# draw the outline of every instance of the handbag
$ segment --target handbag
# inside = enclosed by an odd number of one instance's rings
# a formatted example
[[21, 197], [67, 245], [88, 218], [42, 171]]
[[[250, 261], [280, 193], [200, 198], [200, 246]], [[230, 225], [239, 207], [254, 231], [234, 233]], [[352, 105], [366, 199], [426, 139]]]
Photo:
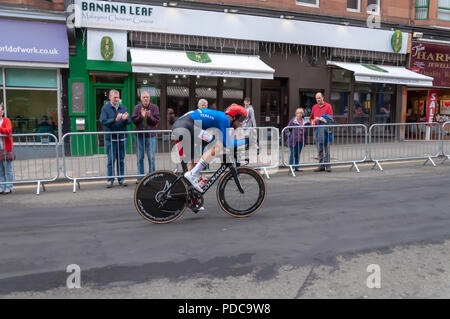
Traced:
[[6, 161], [8, 162], [16, 160], [16, 155], [14, 151], [14, 150], [7, 152], [1, 149], [0, 150], [0, 161]]

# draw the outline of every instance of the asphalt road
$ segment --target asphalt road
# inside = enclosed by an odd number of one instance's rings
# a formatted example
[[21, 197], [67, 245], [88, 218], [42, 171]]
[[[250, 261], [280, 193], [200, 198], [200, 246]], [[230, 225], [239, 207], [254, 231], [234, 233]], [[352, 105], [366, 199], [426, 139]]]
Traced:
[[[206, 197], [206, 211], [195, 214], [187, 210], [175, 223], [163, 225], [151, 224], [138, 215], [132, 203], [134, 183], [125, 188], [105, 189], [104, 183], [82, 184], [82, 189], [73, 194], [71, 185], [47, 186], [47, 191], [36, 197], [32, 188], [20, 188], [10, 195], [0, 197], [0, 298], [382, 298], [450, 298], [450, 216], [448, 188], [450, 177], [450, 164], [445, 163], [436, 167], [414, 163], [386, 165], [383, 172], [361, 166], [361, 173], [350, 172], [347, 168], [337, 168], [331, 173], [315, 173], [307, 169], [295, 178], [288, 176], [286, 171], [274, 175], [267, 181], [268, 195], [263, 209], [251, 218], [235, 219], [219, 210], [214, 187]], [[81, 289], [68, 289], [66, 266], [77, 263], [81, 270]], [[367, 267], [374, 264], [380, 267], [381, 288], [368, 288], [367, 279], [372, 273]]]

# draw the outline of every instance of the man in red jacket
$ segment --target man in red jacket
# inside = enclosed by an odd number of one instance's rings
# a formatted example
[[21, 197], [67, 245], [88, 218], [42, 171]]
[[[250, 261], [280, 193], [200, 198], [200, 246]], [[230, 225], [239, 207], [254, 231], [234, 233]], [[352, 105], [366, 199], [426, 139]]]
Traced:
[[[318, 92], [315, 97], [317, 104], [313, 106], [312, 111], [310, 117], [310, 121], [312, 125], [319, 125], [323, 115], [328, 115], [332, 117], [333, 113], [332, 106], [324, 101], [324, 97], [322, 93]], [[324, 163], [330, 163], [330, 156], [329, 143], [320, 143], [320, 141], [317, 141], [318, 152], [319, 162], [321, 165], [314, 171], [317, 172], [324, 171], [331, 172], [331, 165], [324, 165]]]
[[[12, 192], [13, 187], [12, 183], [14, 179], [13, 164], [12, 160], [7, 160], [6, 152], [11, 152], [13, 149], [13, 140], [11, 136], [2, 136], [0, 139], [0, 184], [0, 194], [8, 194]], [[12, 128], [10, 120], [4, 116], [4, 107], [2, 103], [0, 103], [0, 135], [12, 135]]]

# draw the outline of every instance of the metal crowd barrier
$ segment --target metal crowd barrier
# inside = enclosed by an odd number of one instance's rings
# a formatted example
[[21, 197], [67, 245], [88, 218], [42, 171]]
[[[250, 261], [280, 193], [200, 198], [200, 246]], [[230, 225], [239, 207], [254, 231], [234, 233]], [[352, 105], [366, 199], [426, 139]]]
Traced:
[[57, 138], [53, 134], [45, 133], [37, 133], [35, 134], [22, 134], [0, 135], [0, 138], [10, 136], [13, 138], [14, 151], [16, 158], [13, 162], [13, 174], [14, 180], [11, 182], [0, 182], [0, 184], [14, 184], [37, 183], [36, 195], [40, 195], [40, 185], [45, 192], [45, 182], [51, 182], [56, 180], [59, 175], [59, 167], [58, 144]]
[[449, 121], [442, 124], [441, 137], [441, 147], [442, 155], [445, 157], [444, 160], [450, 159], [450, 121]]
[[[64, 176], [73, 182], [73, 192], [76, 192], [76, 186], [80, 187], [80, 180], [107, 179], [111, 178], [120, 179], [134, 177], [138, 178], [146, 175], [150, 170], [150, 164], [155, 165], [150, 171], [164, 169], [172, 171], [176, 169], [176, 163], [171, 159], [171, 155], [173, 144], [170, 140], [171, 130], [153, 130], [149, 131], [132, 131], [110, 132], [78, 132], [65, 134], [62, 138], [62, 142], [64, 146], [63, 159], [63, 164]], [[118, 170], [119, 165], [117, 159], [112, 166], [112, 175], [108, 174], [108, 148], [110, 157], [120, 159], [123, 155], [123, 172]], [[143, 155], [143, 174], [139, 170], [139, 165], [138, 160]], [[149, 162], [147, 154], [154, 154], [154, 161]], [[150, 134], [155, 137], [146, 138]]]
[[[270, 178], [268, 170], [274, 169], [278, 169], [279, 165], [279, 130], [274, 127], [251, 127], [253, 128], [232, 130], [231, 136], [236, 139], [249, 138], [249, 145], [247, 150], [245, 146], [238, 147], [234, 154], [229, 157], [240, 165], [244, 165], [256, 169], [264, 171], [265, 176], [269, 179]], [[202, 172], [207, 173], [213, 173], [221, 166], [222, 156], [216, 156], [207, 169]]]
[[433, 159], [439, 157], [441, 152], [441, 127], [439, 123], [393, 123], [389, 124], [375, 124], [370, 127], [369, 132], [369, 157], [371, 161], [375, 162], [373, 168], [377, 167], [381, 170], [383, 170], [379, 162], [386, 161], [422, 159], [426, 159], [425, 164], [429, 161], [435, 166]]
[[[325, 166], [339, 164], [352, 164], [351, 168], [355, 167], [356, 171], [360, 172], [359, 168], [357, 164], [366, 161], [368, 148], [367, 139], [367, 127], [362, 124], [342, 124], [338, 125], [324, 125], [314, 126], [308, 125], [300, 127], [298, 126], [291, 126], [285, 127], [282, 131], [282, 150], [281, 155], [283, 165], [289, 167], [292, 175], [295, 176], [294, 167], [298, 168], [308, 166]], [[285, 145], [290, 134], [302, 135], [303, 142], [300, 148], [294, 145]], [[321, 162], [319, 158], [319, 147], [324, 150], [329, 149], [329, 158], [324, 157]], [[289, 163], [285, 160], [289, 157]], [[298, 158], [298, 163], [295, 162]]]

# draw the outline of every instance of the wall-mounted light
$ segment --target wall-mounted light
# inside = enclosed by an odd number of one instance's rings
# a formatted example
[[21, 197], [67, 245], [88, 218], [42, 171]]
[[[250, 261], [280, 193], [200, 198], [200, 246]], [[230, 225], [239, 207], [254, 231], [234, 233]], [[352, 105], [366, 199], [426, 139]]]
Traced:
[[229, 12], [229, 9], [224, 9], [224, 12], [227, 13]]
[[179, 4], [177, 2], [169, 2], [169, 6], [175, 7]]
[[348, 22], [342, 22], [342, 25], [349, 26], [350, 23]]
[[296, 17], [289, 15], [284, 17], [287, 19], [293, 19]]
[[236, 13], [239, 11], [236, 9], [230, 9], [229, 12], [232, 13]]
[[163, 5], [165, 7], [167, 7], [168, 3], [166, 2], [164, 2]]
[[283, 19], [286, 17], [284, 15], [280, 15], [280, 18]]

